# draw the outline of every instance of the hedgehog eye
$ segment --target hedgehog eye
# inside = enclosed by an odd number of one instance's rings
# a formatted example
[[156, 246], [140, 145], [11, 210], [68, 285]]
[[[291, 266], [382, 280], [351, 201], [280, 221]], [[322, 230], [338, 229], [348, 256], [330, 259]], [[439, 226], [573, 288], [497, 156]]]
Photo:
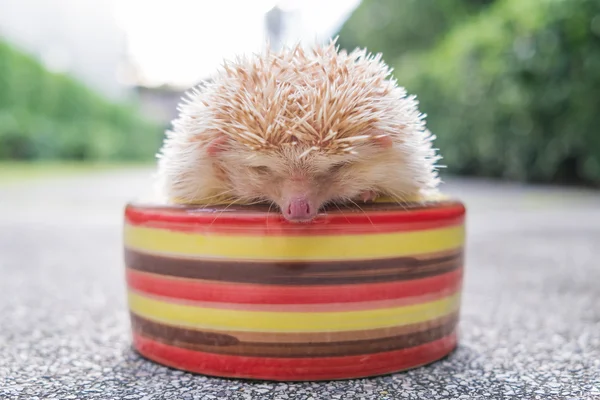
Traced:
[[342, 162], [334, 164], [328, 168], [330, 173], [334, 173], [338, 172], [350, 164], [347, 162]]
[[251, 166], [250, 169], [255, 172], [261, 174], [266, 174], [270, 172], [270, 170], [268, 167], [264, 166]]

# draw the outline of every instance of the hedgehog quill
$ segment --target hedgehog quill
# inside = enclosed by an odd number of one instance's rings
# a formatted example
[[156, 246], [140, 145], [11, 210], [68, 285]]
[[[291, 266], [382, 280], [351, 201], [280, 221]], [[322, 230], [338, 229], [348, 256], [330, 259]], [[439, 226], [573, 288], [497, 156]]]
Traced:
[[262, 53], [226, 62], [210, 82], [191, 90], [178, 108], [179, 113], [158, 155], [158, 190], [170, 203], [205, 204], [224, 198], [243, 203], [268, 202], [277, 205], [286, 219], [292, 222], [308, 222], [315, 218], [324, 205], [331, 203], [368, 202], [384, 195], [402, 202], [409, 198], [421, 197], [436, 193], [439, 182], [436, 163], [441, 158], [431, 144], [435, 138], [426, 127], [424, 115], [419, 112], [417, 100], [391, 78], [391, 70], [378, 55], [372, 55], [362, 48], [349, 53], [341, 50], [332, 42], [323, 46], [317, 45], [305, 50], [300, 45], [276, 52], [267, 49]]

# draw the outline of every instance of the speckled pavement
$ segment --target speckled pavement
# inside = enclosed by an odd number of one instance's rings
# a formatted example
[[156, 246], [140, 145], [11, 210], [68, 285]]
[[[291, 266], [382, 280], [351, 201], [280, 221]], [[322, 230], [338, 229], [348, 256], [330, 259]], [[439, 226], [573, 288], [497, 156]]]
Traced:
[[142, 359], [131, 349], [120, 246], [122, 202], [141, 193], [148, 179], [147, 170], [119, 172], [33, 182], [28, 185], [0, 186], [0, 399], [178, 399], [381, 399], [600, 399], [600, 205], [600, 193], [559, 189], [532, 189], [513, 185], [468, 181], [452, 181], [445, 190], [462, 198], [468, 206], [468, 241], [466, 275], [459, 347], [451, 356], [432, 365], [396, 375], [348, 381], [297, 384], [250, 382], [202, 377], [165, 368]]

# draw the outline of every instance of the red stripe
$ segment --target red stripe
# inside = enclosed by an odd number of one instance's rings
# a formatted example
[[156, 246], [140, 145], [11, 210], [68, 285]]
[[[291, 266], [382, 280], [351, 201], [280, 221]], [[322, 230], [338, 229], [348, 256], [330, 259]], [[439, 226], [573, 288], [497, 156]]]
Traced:
[[216, 302], [196, 301], [191, 301], [187, 299], [174, 299], [169, 296], [168, 301], [165, 297], [152, 294], [145, 296], [147, 297], [161, 301], [167, 300], [169, 303], [203, 308], [214, 309], [259, 312], [275, 312], [286, 313], [295, 312], [312, 313], [331, 312], [360, 311], [393, 308], [413, 305], [436, 301], [453, 295], [457, 293], [457, 288], [448, 288], [438, 292], [414, 297], [403, 297], [396, 299], [369, 301], [356, 301], [356, 302], [308, 304], [278, 304], [234, 303], [223, 301]]
[[211, 376], [268, 380], [288, 380], [292, 381], [311, 380], [350, 379], [391, 373], [424, 365], [440, 359], [448, 354], [456, 347], [457, 341], [456, 332], [441, 339], [410, 348], [393, 351], [353, 356], [310, 358], [285, 358], [255, 357], [224, 355], [194, 351], [164, 344], [136, 334], [133, 337], [135, 347], [143, 356], [162, 364], [179, 369]]
[[295, 224], [287, 221], [277, 214], [250, 212], [221, 213], [213, 211], [181, 211], [165, 209], [158, 209], [128, 206], [125, 211], [125, 218], [128, 224], [135, 225], [161, 227], [177, 230], [198, 230], [230, 233], [237, 232], [254, 232], [262, 235], [267, 234], [287, 235], [320, 234], [324, 232], [349, 233], [383, 232], [425, 229], [460, 224], [464, 222], [465, 208], [461, 203], [421, 210], [375, 211], [370, 211], [366, 213], [346, 214], [323, 214], [310, 224]]
[[359, 284], [350, 284], [319, 286], [283, 286], [233, 283], [221, 283], [188, 279], [167, 277], [137, 271], [130, 269], [126, 270], [127, 281], [129, 288], [148, 294], [185, 300], [212, 302], [258, 304], [316, 304], [362, 302], [395, 299], [421, 296], [448, 290], [458, 290], [462, 281], [462, 268], [447, 273], [420, 279], [381, 283]]

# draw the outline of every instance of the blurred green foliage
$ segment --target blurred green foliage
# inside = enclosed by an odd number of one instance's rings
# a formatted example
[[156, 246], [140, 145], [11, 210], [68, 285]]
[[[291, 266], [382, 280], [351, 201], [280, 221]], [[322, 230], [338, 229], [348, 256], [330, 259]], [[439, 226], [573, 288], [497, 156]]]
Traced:
[[[421, 25], [424, 32], [416, 33], [413, 29], [394, 27], [394, 36], [390, 39], [374, 27], [380, 23], [376, 20], [361, 19], [359, 23], [371, 26], [355, 25], [352, 16], [340, 33], [363, 31], [355, 36], [349, 35], [341, 43], [344, 48], [367, 47], [373, 51], [390, 50], [383, 57], [395, 68], [394, 75], [409, 92], [417, 95], [423, 112], [428, 114], [428, 126], [439, 137], [436, 143], [444, 157], [443, 162], [452, 173], [504, 178], [523, 181], [600, 184], [600, 0], [498, 0], [491, 2], [451, 1], [434, 2], [438, 5], [452, 3], [447, 10], [454, 10], [457, 15], [447, 14], [442, 25]], [[414, 5], [410, 12], [397, 13], [390, 8], [391, 19], [399, 26], [419, 26], [415, 21], [439, 20], [445, 10], [425, 7], [433, 1], [398, 2]], [[363, 8], [387, 2], [365, 1], [357, 11], [358, 16], [367, 13]]]
[[162, 133], [158, 125], [144, 119], [132, 104], [114, 104], [76, 80], [66, 75], [49, 72], [33, 58], [0, 41], [0, 159], [30, 160], [35, 159], [106, 160], [140, 160], [151, 159], [162, 140]]
[[495, 0], [362, 0], [361, 4], [353, 13], [340, 30], [338, 42], [342, 48], [350, 49], [368, 46], [368, 50], [374, 53], [382, 53], [387, 61], [392, 60], [408, 52], [432, 46], [453, 26], [464, 21], [484, 8]]

